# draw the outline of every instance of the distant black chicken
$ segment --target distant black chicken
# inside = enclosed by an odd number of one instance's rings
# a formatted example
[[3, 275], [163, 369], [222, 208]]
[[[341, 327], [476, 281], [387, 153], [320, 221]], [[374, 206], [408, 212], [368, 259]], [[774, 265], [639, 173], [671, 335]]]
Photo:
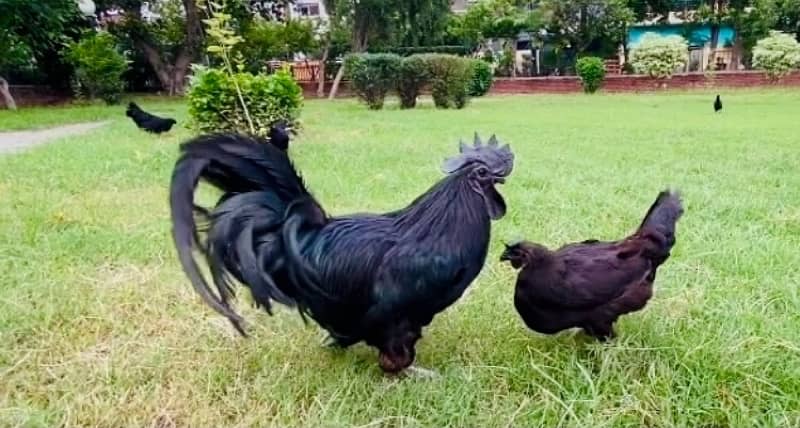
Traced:
[[[173, 174], [170, 199], [174, 238], [183, 268], [205, 302], [232, 322], [235, 328], [244, 335], [241, 317], [229, 306], [233, 278], [249, 288], [255, 301], [270, 313], [273, 301], [298, 308], [302, 315], [308, 315], [330, 334], [331, 343], [344, 348], [363, 341], [379, 350], [379, 365], [385, 372], [396, 373], [410, 367], [415, 358], [415, 345], [434, 316], [455, 302], [482, 269], [489, 244], [491, 220], [503, 217], [507, 207], [494, 185], [504, 182], [513, 169], [513, 154], [507, 145], [500, 148], [494, 135], [485, 146], [477, 138], [474, 147], [461, 144], [460, 155], [446, 160], [442, 169], [448, 175], [404, 209], [380, 215], [370, 213], [331, 218], [310, 194], [284, 152], [269, 144], [259, 144], [250, 138], [237, 135], [205, 135], [184, 144]], [[224, 192], [216, 206], [209, 210], [195, 206], [194, 193], [199, 179], [204, 179]], [[217, 289], [211, 291], [193, 256], [194, 249], [204, 253]], [[201, 235], [195, 222], [195, 214], [204, 219], [207, 227]]]
[[138, 105], [133, 102], [130, 102], [126, 111], [126, 115], [132, 119], [139, 128], [151, 133], [160, 134], [164, 132], [168, 132], [176, 122], [173, 118], [162, 118], [143, 111]]
[[715, 113], [716, 112], [718, 112], [722, 110], [723, 106], [720, 95], [718, 94], [716, 97], [716, 98], [713, 105]]
[[588, 334], [600, 340], [615, 336], [613, 325], [621, 315], [642, 309], [651, 297], [657, 268], [668, 258], [675, 241], [675, 226], [684, 211], [678, 194], [664, 191], [650, 208], [638, 230], [631, 237], [615, 242], [604, 242], [592, 240], [567, 245], [553, 252], [538, 244], [523, 242], [508, 246], [500, 261], [509, 261], [514, 268], [522, 268], [516, 283], [515, 307], [529, 328], [544, 334], [553, 334], [569, 328], [582, 328]]

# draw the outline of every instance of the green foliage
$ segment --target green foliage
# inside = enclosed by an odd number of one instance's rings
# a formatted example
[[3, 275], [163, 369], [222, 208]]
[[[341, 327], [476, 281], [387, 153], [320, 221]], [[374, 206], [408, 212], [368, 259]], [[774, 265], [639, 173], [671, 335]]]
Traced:
[[31, 47], [18, 35], [7, 29], [0, 29], [0, 76], [9, 70], [25, 68], [29, 68], [36, 65], [32, 55]]
[[688, 60], [688, 43], [684, 38], [676, 35], [667, 36], [663, 36], [653, 33], [646, 33], [642, 38], [639, 44], [631, 51], [630, 60], [637, 72], [646, 74], [652, 77], [661, 78], [669, 78], [680, 67], [685, 66]]
[[244, 40], [236, 31], [232, 23], [233, 16], [212, 3], [208, 4], [212, 16], [204, 21], [210, 43], [205, 50], [223, 63], [221, 68], [209, 68], [196, 66], [191, 82], [188, 96], [189, 102], [189, 111], [195, 128], [205, 132], [214, 131], [228, 131], [241, 132], [246, 129], [253, 135], [265, 137], [274, 123], [283, 121], [295, 127], [302, 103], [302, 90], [287, 70], [281, 70], [271, 75], [249, 73], [244, 71], [244, 62], [240, 54], [236, 55], [235, 50]]
[[124, 56], [117, 50], [115, 37], [105, 32], [96, 33], [92, 32], [78, 42], [68, 45], [66, 57], [75, 69], [74, 88], [79, 95], [85, 96], [91, 99], [100, 98], [109, 104], [118, 103], [123, 92], [125, 84], [122, 78], [123, 73], [127, 70], [128, 62]]
[[468, 90], [468, 94], [471, 96], [478, 97], [485, 95], [489, 90], [493, 82], [493, 71], [490, 64], [483, 60], [479, 59], [474, 59], [471, 61], [472, 75]]
[[509, 47], [505, 47], [502, 51], [498, 59], [497, 64], [496, 73], [500, 76], [505, 76], [503, 77], [511, 76], [513, 67], [515, 66], [515, 59], [514, 50]]
[[393, 2], [396, 6], [398, 11], [394, 24], [395, 42], [401, 46], [432, 46], [442, 42], [447, 24], [450, 16], [450, 0], [426, 0], [422, 1], [394, 0], [382, 0], [387, 6]]
[[401, 108], [415, 108], [417, 98], [423, 86], [427, 83], [429, 78], [427, 64], [424, 58], [418, 55], [413, 55], [401, 59], [398, 71], [397, 82], [397, 91], [400, 98]]
[[595, 93], [601, 86], [605, 77], [605, 68], [603, 60], [598, 57], [583, 57], [578, 60], [576, 64], [576, 71], [581, 80], [582, 85], [586, 93]]
[[616, 44], [624, 40], [628, 25], [633, 22], [635, 18], [634, 13], [628, 6], [625, 0], [543, 0], [541, 7], [541, 12], [544, 18], [548, 32], [554, 35], [556, 42], [563, 47], [570, 47], [579, 53], [585, 52], [593, 43], [604, 41], [611, 44]]
[[52, 0], [42, 1], [20, 0], [0, 0], [0, 75], [22, 75], [36, 82], [47, 80], [53, 83], [63, 83], [69, 70], [65, 66], [61, 52], [65, 45], [77, 39], [82, 29], [87, 26], [80, 13], [74, 0]]
[[444, 54], [422, 54], [421, 57], [425, 60], [430, 78], [431, 90], [435, 105], [440, 108], [446, 108], [455, 107], [460, 109], [466, 106], [469, 97], [468, 90], [472, 77], [472, 65], [470, 59]]
[[401, 62], [401, 57], [395, 54], [350, 54], [345, 59], [345, 74], [351, 80], [354, 90], [361, 99], [366, 102], [370, 109], [377, 110], [383, 107], [386, 95], [389, 91], [396, 86], [396, 80]]
[[773, 79], [779, 79], [789, 73], [800, 65], [800, 44], [792, 36], [780, 32], [774, 31], [767, 37], [758, 41], [753, 51], [753, 64], [756, 68], [763, 69]]
[[416, 54], [435, 53], [459, 55], [463, 56], [468, 54], [472, 51], [467, 47], [459, 45], [441, 45], [437, 46], [410, 46], [389, 48], [384, 50], [384, 52], [393, 53], [403, 56], [407, 56]]
[[249, 70], [255, 72], [262, 70], [269, 60], [291, 60], [294, 54], [299, 52], [310, 53], [319, 48], [319, 43], [315, 37], [315, 27], [311, 21], [301, 20], [291, 20], [284, 22], [267, 21], [259, 18], [244, 28], [243, 35], [243, 41], [237, 48], [237, 52], [241, 53]]
[[[283, 70], [271, 75], [259, 74], [255, 75], [245, 72], [229, 74], [222, 70], [197, 66], [191, 80], [187, 98], [194, 129], [205, 132], [228, 131], [241, 132], [249, 130], [251, 120], [253, 127], [251, 133], [263, 137], [267, 134], [271, 125], [280, 120], [296, 126], [302, 102], [302, 90], [287, 71]], [[246, 116], [243, 105], [246, 105], [250, 120]]]

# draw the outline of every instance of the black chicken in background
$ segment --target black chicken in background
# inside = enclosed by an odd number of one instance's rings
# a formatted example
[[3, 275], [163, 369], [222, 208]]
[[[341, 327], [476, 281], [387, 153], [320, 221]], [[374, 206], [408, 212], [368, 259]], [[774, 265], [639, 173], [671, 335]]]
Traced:
[[[183, 144], [172, 178], [170, 200], [174, 239], [182, 265], [194, 287], [208, 305], [229, 319], [240, 333], [245, 334], [240, 316], [230, 306], [234, 279], [249, 288], [255, 301], [271, 314], [272, 301], [298, 309], [302, 316], [309, 316], [330, 334], [330, 344], [346, 347], [363, 341], [379, 350], [379, 365], [386, 373], [398, 373], [413, 365], [416, 344], [433, 317], [456, 301], [481, 271], [487, 254], [492, 220], [503, 217], [507, 206], [495, 187], [512, 172], [514, 157], [508, 145], [500, 147], [494, 135], [484, 146], [476, 136], [474, 146], [460, 145], [460, 154], [444, 161], [442, 168], [446, 176], [405, 208], [385, 214], [360, 214], [337, 217], [329, 216], [307, 189], [284, 151], [239, 135], [205, 135]], [[217, 205], [209, 210], [194, 206], [194, 190], [202, 178], [224, 192]], [[217, 290], [212, 292], [193, 256], [194, 249], [204, 254]], [[195, 218], [199, 213], [207, 227], [199, 231]]]
[[675, 227], [684, 210], [678, 193], [665, 191], [660, 193], [636, 232], [623, 240], [612, 242], [592, 240], [566, 245], [554, 252], [536, 243], [525, 242], [509, 245], [500, 260], [507, 261], [516, 269], [521, 269], [516, 282], [515, 307], [529, 328], [544, 334], [552, 334], [574, 327], [582, 328], [588, 334], [602, 341], [615, 336], [613, 325], [619, 316], [642, 309], [652, 296], [652, 289], [658, 267], [666, 261], [675, 242]]
[[713, 105], [715, 113], [721, 111], [723, 107], [723, 106], [720, 95], [718, 94], [716, 97], [716, 98]]
[[176, 122], [173, 118], [162, 118], [143, 111], [136, 103], [130, 102], [126, 111], [126, 116], [130, 117], [139, 128], [151, 133], [160, 134], [164, 132], [168, 132]]

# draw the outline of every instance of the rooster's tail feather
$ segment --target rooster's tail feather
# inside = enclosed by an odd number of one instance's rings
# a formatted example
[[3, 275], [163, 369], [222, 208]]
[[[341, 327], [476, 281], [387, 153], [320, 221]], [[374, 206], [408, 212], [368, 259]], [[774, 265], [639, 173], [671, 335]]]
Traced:
[[[182, 154], [174, 169], [170, 192], [170, 200], [174, 239], [181, 263], [194, 288], [208, 305], [231, 321], [235, 328], [243, 335], [242, 318], [230, 307], [229, 300], [233, 294], [232, 279], [248, 285], [256, 302], [270, 312], [272, 301], [293, 307], [298, 293], [285, 273], [287, 262], [282, 236], [288, 210], [295, 201], [302, 200], [315, 211], [317, 218], [324, 222], [325, 214], [307, 190], [285, 153], [268, 144], [260, 144], [244, 136], [219, 134], [199, 137], [181, 146]], [[217, 206], [211, 211], [196, 206], [194, 202], [195, 189], [202, 178], [224, 192]], [[195, 249], [203, 253], [209, 265], [216, 292], [212, 290], [199, 268], [194, 255]], [[207, 220], [208, 228], [198, 228], [196, 214]], [[204, 243], [201, 238], [201, 231], [206, 231]]]

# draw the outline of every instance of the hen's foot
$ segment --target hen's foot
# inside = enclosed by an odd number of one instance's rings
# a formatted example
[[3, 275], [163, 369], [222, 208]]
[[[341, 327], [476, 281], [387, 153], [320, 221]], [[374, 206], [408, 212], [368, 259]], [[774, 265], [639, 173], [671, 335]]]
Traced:
[[440, 375], [436, 371], [419, 367], [412, 365], [405, 369], [404, 373], [410, 377], [421, 379], [434, 379], [440, 377]]

